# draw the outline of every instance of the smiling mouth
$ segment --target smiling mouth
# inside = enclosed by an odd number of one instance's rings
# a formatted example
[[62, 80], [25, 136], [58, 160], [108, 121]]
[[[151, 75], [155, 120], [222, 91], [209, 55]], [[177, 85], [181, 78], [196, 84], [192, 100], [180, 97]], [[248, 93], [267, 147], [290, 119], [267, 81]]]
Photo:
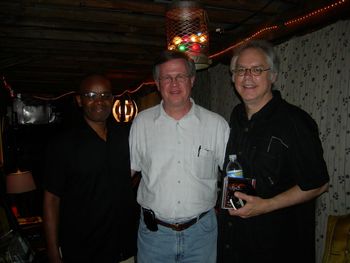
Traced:
[[176, 95], [181, 93], [181, 91], [179, 90], [172, 90], [171, 89], [170, 94], [175, 94]]
[[256, 87], [256, 85], [243, 85], [243, 88], [248, 89], [252, 89]]
[[101, 112], [105, 112], [106, 111], [105, 107], [96, 107], [94, 110], [99, 113]]

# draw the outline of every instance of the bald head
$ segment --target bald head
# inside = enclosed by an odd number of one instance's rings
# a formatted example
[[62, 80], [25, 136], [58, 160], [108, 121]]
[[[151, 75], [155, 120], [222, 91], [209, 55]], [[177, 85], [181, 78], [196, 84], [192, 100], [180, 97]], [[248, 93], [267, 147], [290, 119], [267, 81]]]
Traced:
[[111, 112], [113, 103], [113, 99], [111, 82], [105, 77], [102, 75], [97, 74], [93, 74], [88, 76], [84, 78], [80, 85], [79, 89], [79, 93], [76, 98], [78, 105], [82, 108], [86, 121], [92, 126], [97, 123], [104, 124]]
[[111, 92], [112, 90], [111, 81], [104, 76], [99, 74], [92, 74], [83, 79], [80, 84], [79, 89], [79, 93], [90, 92], [93, 86], [103, 86], [105, 90]]

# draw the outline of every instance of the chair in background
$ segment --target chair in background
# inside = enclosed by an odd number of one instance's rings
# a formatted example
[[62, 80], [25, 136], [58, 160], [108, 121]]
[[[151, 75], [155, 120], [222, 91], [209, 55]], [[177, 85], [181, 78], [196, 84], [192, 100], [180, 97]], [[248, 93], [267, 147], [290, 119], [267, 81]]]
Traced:
[[322, 263], [350, 263], [350, 214], [347, 215], [339, 216], [330, 215], [328, 218], [326, 238], [326, 242], [324, 254]]

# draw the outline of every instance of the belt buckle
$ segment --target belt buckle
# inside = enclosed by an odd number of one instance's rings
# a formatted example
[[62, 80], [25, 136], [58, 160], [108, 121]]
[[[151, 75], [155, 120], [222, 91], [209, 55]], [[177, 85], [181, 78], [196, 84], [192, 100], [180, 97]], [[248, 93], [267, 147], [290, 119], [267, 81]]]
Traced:
[[177, 231], [181, 231], [181, 224], [177, 223], [176, 223], [174, 225], [173, 223], [174, 230]]

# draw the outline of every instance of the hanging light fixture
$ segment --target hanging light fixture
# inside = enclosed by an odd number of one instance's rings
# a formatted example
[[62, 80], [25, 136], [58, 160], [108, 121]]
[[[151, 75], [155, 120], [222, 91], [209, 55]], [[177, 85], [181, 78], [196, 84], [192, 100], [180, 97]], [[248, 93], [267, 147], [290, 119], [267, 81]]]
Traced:
[[112, 111], [114, 117], [117, 122], [131, 122], [136, 116], [138, 112], [138, 108], [136, 102], [132, 100], [130, 96], [123, 96], [123, 97], [116, 99], [113, 106]]
[[196, 65], [196, 69], [203, 69], [208, 67], [211, 62], [208, 57], [209, 46], [208, 19], [206, 12], [197, 2], [191, 1], [176, 1], [170, 5], [166, 15], [167, 48], [167, 50], [176, 50], [188, 53], [194, 61]]

